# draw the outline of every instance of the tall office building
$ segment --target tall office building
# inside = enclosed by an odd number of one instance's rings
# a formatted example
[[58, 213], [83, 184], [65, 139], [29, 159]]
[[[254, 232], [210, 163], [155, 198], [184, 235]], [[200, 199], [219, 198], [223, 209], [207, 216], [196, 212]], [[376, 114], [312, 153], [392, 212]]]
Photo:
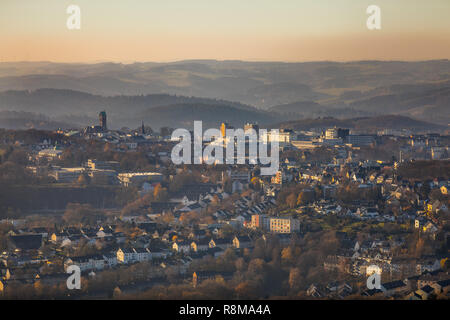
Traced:
[[349, 137], [349, 129], [338, 128], [334, 127], [336, 128], [330, 128], [325, 131], [325, 138], [328, 139], [336, 139], [340, 138], [344, 140], [348, 135]]
[[330, 128], [325, 131], [325, 138], [328, 139], [337, 139], [338, 137], [338, 133], [336, 128]]

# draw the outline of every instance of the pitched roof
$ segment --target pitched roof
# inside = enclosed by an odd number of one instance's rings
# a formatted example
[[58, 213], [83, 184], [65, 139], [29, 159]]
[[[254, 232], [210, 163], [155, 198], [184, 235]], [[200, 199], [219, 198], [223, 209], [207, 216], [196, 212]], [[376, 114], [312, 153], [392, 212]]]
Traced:
[[38, 249], [41, 247], [42, 243], [42, 235], [40, 234], [29, 234], [27, 235], [12, 235], [11, 234], [10, 239], [15, 247], [19, 249], [27, 250]]
[[420, 289], [421, 290], [427, 293], [428, 294], [432, 293], [434, 290], [435, 289], [428, 285], [425, 286]]
[[445, 279], [447, 280], [442, 280], [437, 282], [437, 284], [441, 286], [442, 287], [448, 287], [450, 284], [450, 279]]
[[383, 286], [386, 290], [390, 290], [406, 286], [406, 284], [401, 280], [397, 280], [395, 281], [394, 281], [383, 284]]

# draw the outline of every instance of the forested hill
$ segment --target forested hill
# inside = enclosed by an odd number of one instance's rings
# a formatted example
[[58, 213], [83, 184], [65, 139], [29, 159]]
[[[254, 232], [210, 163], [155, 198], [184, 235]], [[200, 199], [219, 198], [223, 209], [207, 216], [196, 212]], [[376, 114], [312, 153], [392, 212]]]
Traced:
[[[108, 123], [111, 128], [119, 128], [124, 126], [137, 127], [142, 121], [158, 130], [161, 126], [180, 127], [189, 127], [195, 119], [204, 121], [205, 125], [216, 126], [224, 121], [236, 126], [241, 126], [247, 121], [257, 122], [263, 124], [274, 123], [283, 119], [280, 115], [267, 112], [241, 103], [221, 100], [160, 94], [129, 96], [122, 95], [106, 97], [72, 90], [39, 89], [34, 91], [8, 91], [0, 93], [0, 111], [7, 111], [12, 110], [16, 111], [14, 119], [9, 127], [14, 123], [19, 122], [19, 115], [23, 116], [21, 121], [26, 123], [37, 118], [47, 116], [53, 120], [54, 124], [68, 123], [72, 126], [84, 126], [98, 122], [98, 111], [106, 110], [108, 117]], [[50, 122], [49, 118], [45, 121]]]

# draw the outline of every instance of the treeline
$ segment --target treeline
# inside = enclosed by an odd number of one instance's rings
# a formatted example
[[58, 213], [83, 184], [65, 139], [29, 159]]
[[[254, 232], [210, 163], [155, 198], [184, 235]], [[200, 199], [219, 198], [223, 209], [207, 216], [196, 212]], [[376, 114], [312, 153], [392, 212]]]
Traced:
[[321, 197], [322, 193], [320, 187], [312, 188], [310, 186], [302, 184], [293, 185], [282, 189], [278, 195], [277, 200], [278, 205], [279, 209], [294, 208], [297, 206], [305, 205], [314, 201]]
[[428, 180], [432, 180], [436, 178], [444, 179], [446, 180], [450, 179], [450, 160], [421, 160], [419, 161], [415, 161], [409, 162], [402, 164], [398, 170], [398, 175], [404, 179], [424, 181]]
[[[181, 283], [173, 283], [166, 285], [159, 285], [142, 293], [134, 294], [122, 294], [116, 298], [129, 299], [265, 299], [277, 297], [298, 297], [308, 288], [311, 283], [336, 280], [336, 274], [324, 271], [323, 262], [328, 254], [335, 254], [339, 246], [339, 242], [334, 232], [321, 232], [317, 233], [309, 233], [302, 239], [293, 237], [289, 246], [283, 248], [276, 238], [270, 237], [266, 240], [261, 239], [256, 241], [254, 250], [244, 249], [240, 255], [229, 249], [219, 258], [206, 257], [199, 261], [194, 262], [189, 268], [186, 280]], [[200, 275], [203, 271], [217, 274], [207, 279], [198, 280], [198, 285], [194, 287], [191, 276], [194, 271]]]
[[113, 208], [120, 202], [125, 202], [120, 199], [121, 195], [120, 188], [115, 186], [54, 186], [24, 185], [4, 186], [0, 185], [0, 209], [11, 208], [22, 211], [41, 210], [61, 210], [65, 209], [68, 203], [82, 203], [89, 204], [96, 208]]
[[119, 171], [125, 172], [134, 171], [155, 171], [156, 165], [160, 163], [155, 156], [149, 156], [150, 153], [156, 154], [159, 151], [164, 151], [162, 146], [158, 145], [149, 146], [145, 148], [139, 148], [134, 152], [123, 152], [115, 151], [115, 146], [109, 143], [106, 143], [102, 141], [91, 140], [87, 141], [77, 141], [77, 144], [67, 147], [63, 152], [61, 158], [55, 164], [65, 167], [72, 167], [79, 166], [84, 163], [89, 159], [94, 159], [104, 161], [117, 161], [119, 164]]
[[58, 142], [58, 144], [64, 144], [68, 142], [70, 138], [60, 134], [50, 131], [33, 129], [25, 130], [17, 130], [1, 129], [0, 127], [0, 143], [9, 144], [14, 144], [17, 140], [26, 144], [33, 144], [42, 142], [44, 140], [55, 142]]
[[[298, 206], [303, 206], [324, 198], [323, 190], [321, 185], [316, 185], [313, 189], [311, 186], [303, 184], [293, 184], [290, 186], [282, 189], [279, 193], [277, 199], [278, 207], [281, 209], [285, 209], [289, 208], [292, 209]], [[359, 183], [347, 183], [338, 186], [334, 198], [341, 203], [351, 203], [355, 201], [377, 201], [381, 199], [381, 193], [378, 187], [364, 188], [359, 188]]]

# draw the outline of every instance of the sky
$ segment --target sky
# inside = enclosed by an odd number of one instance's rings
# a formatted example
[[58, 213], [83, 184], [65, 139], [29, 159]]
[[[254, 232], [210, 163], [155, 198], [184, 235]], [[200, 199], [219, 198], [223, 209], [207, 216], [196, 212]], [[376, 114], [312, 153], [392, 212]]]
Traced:
[[[425, 60], [450, 58], [450, 0], [230, 0], [0, 0], [0, 61], [29, 61], [90, 62], [111, 61], [129, 63], [137, 61], [164, 62], [191, 59], [243, 60], [254, 61], [318, 61], [327, 60], [340, 61], [363, 60]], [[366, 12], [368, 5], [378, 5], [381, 10], [381, 30], [367, 30], [366, 21], [369, 16]], [[65, 24], [69, 16], [66, 12], [67, 7], [73, 4], [79, 6], [81, 11], [81, 30], [69, 30]]]

